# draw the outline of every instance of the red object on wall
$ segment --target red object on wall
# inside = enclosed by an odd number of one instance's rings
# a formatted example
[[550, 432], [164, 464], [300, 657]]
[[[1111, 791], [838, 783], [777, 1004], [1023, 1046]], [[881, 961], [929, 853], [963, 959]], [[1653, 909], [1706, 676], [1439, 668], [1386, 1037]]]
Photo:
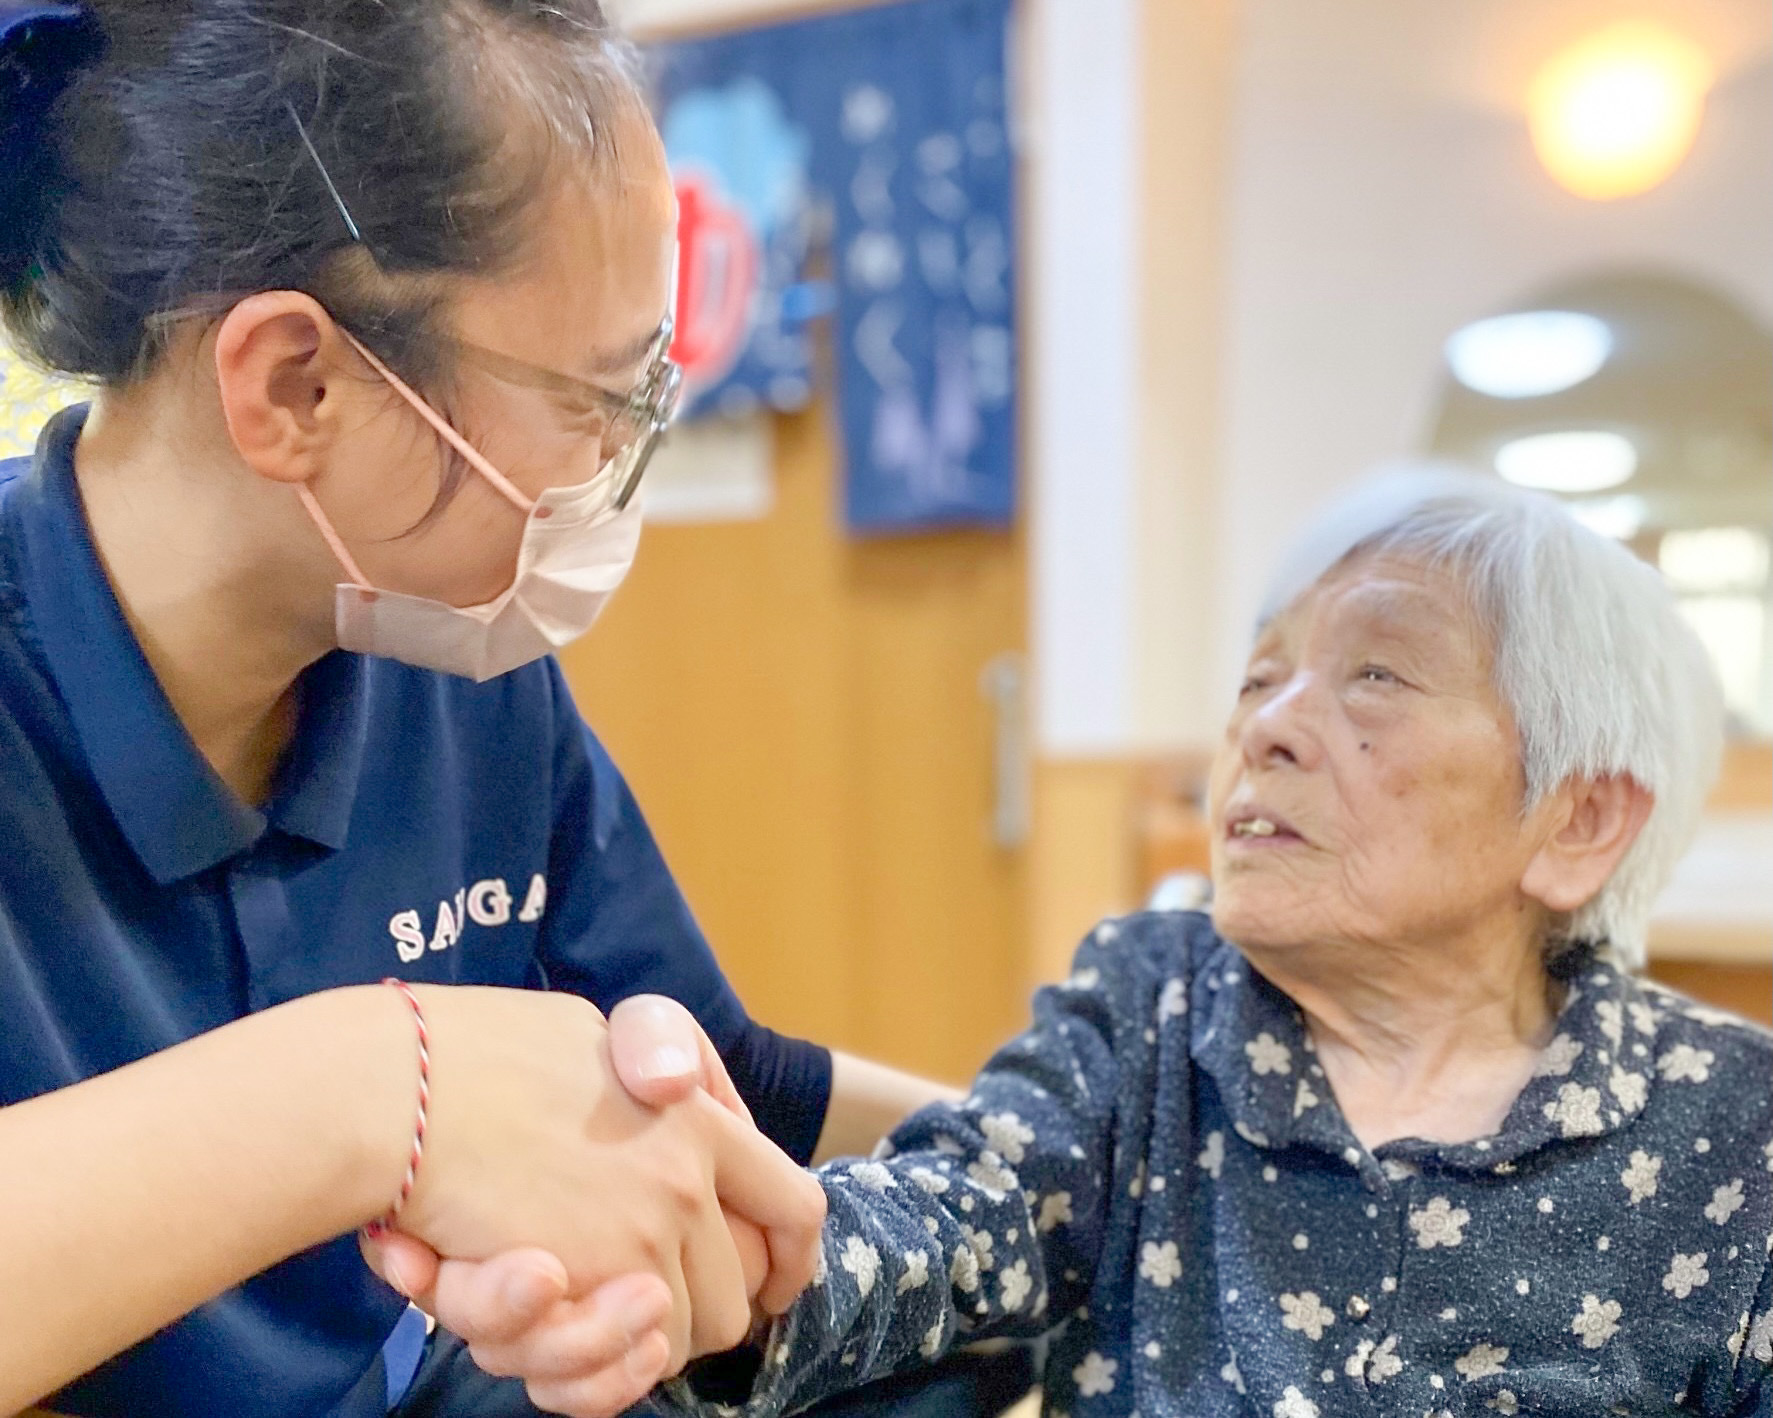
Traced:
[[715, 385], [733, 367], [746, 343], [758, 277], [759, 243], [741, 211], [729, 202], [702, 174], [691, 172], [676, 176], [679, 253], [676, 329], [670, 356], [683, 367], [686, 384], [693, 390]]

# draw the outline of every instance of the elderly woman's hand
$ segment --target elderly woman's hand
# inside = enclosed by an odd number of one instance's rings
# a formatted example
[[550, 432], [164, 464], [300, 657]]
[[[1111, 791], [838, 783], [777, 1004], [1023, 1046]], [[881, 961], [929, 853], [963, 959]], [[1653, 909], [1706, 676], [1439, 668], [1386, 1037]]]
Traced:
[[[675, 1367], [663, 1327], [671, 1315], [672, 1293], [661, 1277], [643, 1273], [621, 1276], [575, 1297], [565, 1266], [549, 1252], [532, 1249], [509, 1251], [484, 1261], [442, 1260], [425, 1243], [400, 1231], [365, 1241], [365, 1255], [377, 1273], [468, 1343], [476, 1363], [489, 1373], [522, 1378], [537, 1406], [575, 1418], [608, 1418], [633, 1404]], [[617, 1006], [609, 1021], [611, 1057], [622, 1084], [638, 1101], [664, 1108], [702, 1090], [747, 1124], [750, 1117], [711, 1044], [685, 1008], [662, 997], [637, 997]], [[804, 1286], [817, 1260], [817, 1230], [797, 1249], [779, 1234], [773, 1268], [770, 1239], [753, 1221], [727, 1210], [724, 1216], [743, 1271], [745, 1294], [767, 1313], [780, 1312]]]

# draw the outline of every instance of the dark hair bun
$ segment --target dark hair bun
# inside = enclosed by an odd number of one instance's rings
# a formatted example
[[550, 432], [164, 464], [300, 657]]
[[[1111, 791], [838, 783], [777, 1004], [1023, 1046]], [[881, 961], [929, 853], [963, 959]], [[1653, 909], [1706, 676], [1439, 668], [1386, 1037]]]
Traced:
[[39, 238], [63, 187], [53, 134], [53, 111], [59, 97], [82, 67], [97, 58], [104, 48], [101, 31], [90, 11], [79, 5], [59, 3], [25, 5], [0, 3], [0, 290], [11, 290], [27, 278], [34, 266]]

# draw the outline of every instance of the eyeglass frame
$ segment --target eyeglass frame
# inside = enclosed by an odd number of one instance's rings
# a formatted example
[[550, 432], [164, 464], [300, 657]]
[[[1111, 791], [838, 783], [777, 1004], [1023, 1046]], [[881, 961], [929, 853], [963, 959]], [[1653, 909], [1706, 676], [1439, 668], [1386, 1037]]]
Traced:
[[512, 384], [589, 402], [631, 418], [640, 428], [635, 440], [609, 456], [598, 471], [612, 466], [625, 457], [632, 457], [632, 465], [622, 472], [611, 502], [617, 510], [625, 509], [636, 491], [652, 457], [675, 415], [682, 391], [683, 369], [667, 355], [674, 335], [674, 322], [668, 315], [662, 322], [647, 353], [640, 378], [625, 395], [597, 383], [566, 374], [466, 340], [446, 336], [447, 344], [495, 377]]

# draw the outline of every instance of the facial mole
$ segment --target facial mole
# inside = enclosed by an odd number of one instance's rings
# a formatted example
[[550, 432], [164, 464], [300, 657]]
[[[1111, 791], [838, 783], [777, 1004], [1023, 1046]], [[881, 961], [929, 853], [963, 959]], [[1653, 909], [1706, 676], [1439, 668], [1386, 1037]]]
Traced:
[[1367, 742], [1362, 742], [1360, 745], [1361, 752], [1370, 751], [1371, 745]]

